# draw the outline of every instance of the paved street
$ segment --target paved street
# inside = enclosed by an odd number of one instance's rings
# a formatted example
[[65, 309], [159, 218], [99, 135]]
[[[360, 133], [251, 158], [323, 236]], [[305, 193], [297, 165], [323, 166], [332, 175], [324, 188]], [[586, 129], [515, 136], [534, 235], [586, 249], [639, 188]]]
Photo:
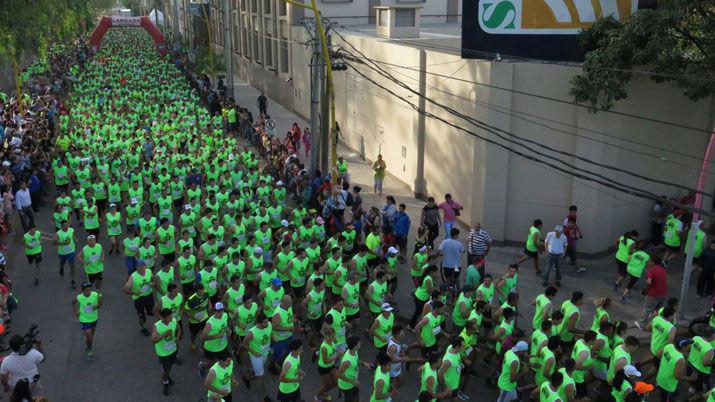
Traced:
[[[12, 238], [9, 256], [9, 271], [14, 280], [14, 292], [19, 300], [19, 309], [15, 312], [12, 333], [24, 333], [31, 323], [38, 323], [48, 359], [41, 367], [43, 393], [53, 401], [122, 401], [133, 400], [156, 401], [198, 401], [205, 397], [196, 366], [200, 354], [188, 352], [188, 340], [184, 339], [180, 346], [180, 354], [184, 359], [183, 366], [175, 367], [172, 376], [176, 384], [170, 397], [161, 396], [160, 368], [149, 340], [139, 333], [134, 309], [129, 298], [120, 291], [126, 276], [123, 260], [114, 254], [105, 261], [104, 302], [95, 339], [95, 361], [87, 362], [84, 356], [84, 339], [69, 304], [76, 292], [69, 290], [69, 277], [59, 278], [55, 246], [46, 241], [43, 245], [43, 275], [39, 286], [32, 286], [32, 273], [23, 256], [17, 232]], [[610, 287], [615, 270], [612, 255], [603, 258], [585, 262], [588, 272], [576, 275], [567, 267], [563, 286], [557, 299], [558, 304], [575, 290], [583, 290], [587, 297], [581, 327], [590, 325], [594, 310], [592, 302], [596, 297], [615, 296]], [[542, 288], [540, 279], [536, 279], [528, 262], [519, 278], [521, 325], [528, 328], [533, 310], [528, 304]], [[371, 168], [345, 148], [339, 151], [346, 156], [350, 164], [352, 181], [363, 187], [365, 205], [382, 205], [383, 201], [371, 193]], [[395, 194], [398, 203], [404, 202], [412, 219], [412, 240], [419, 220], [419, 210], [423, 203], [411, 196], [407, 187], [388, 176], [385, 186], [385, 194]], [[411, 286], [407, 267], [403, 265], [396, 300], [399, 315], [405, 317], [412, 313]], [[519, 255], [519, 249], [507, 247], [495, 249], [489, 257], [488, 271], [496, 276]], [[319, 385], [316, 365], [311, 364], [307, 352], [303, 359], [303, 369], [309, 374], [301, 385], [304, 399], [311, 400]], [[626, 306], [616, 302], [611, 316], [631, 323], [640, 311], [640, 296], [633, 296]], [[270, 114], [277, 120], [279, 130], [296, 120], [302, 127], [305, 123], [273, 103], [269, 103]], [[404, 390], [395, 397], [394, 401], [415, 401], [418, 384], [415, 372], [409, 372]], [[495, 400], [496, 392], [473, 380], [466, 391], [474, 400]], [[47, 203], [54, 199], [54, 194], [50, 194], [37, 217], [38, 226], [43, 232], [52, 233]], [[243, 84], [237, 88], [239, 103], [253, 108], [257, 91]], [[362, 400], [368, 400], [372, 387], [372, 373], [363, 368], [360, 374]], [[677, 296], [682, 263], [676, 263], [669, 278], [671, 293]], [[260, 400], [241, 384], [234, 392], [234, 400]], [[371, 361], [375, 350], [365, 337], [361, 358]], [[692, 299], [690, 311], [696, 314], [705, 310], [707, 302]], [[268, 375], [271, 394], [275, 395], [276, 377]], [[356, 334], [364, 334], [365, 328], [353, 328]], [[82, 240], [84, 232], [79, 229], [77, 238]]]

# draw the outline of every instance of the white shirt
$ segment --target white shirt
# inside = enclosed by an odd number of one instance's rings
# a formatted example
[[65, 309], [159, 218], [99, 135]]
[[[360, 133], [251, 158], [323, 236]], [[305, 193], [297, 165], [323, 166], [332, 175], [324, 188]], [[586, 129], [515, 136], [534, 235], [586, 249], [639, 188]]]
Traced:
[[547, 247], [547, 252], [554, 254], [563, 254], [567, 246], [567, 238], [562, 232], [558, 238], [555, 231], [547, 233], [545, 240]]
[[38, 374], [38, 370], [37, 365], [44, 360], [43, 354], [33, 348], [26, 354], [21, 356], [14, 352], [5, 358], [0, 366], [0, 374], [5, 375], [9, 375], [8, 383], [10, 388], [14, 388], [17, 382], [22, 379], [27, 379], [31, 383], [34, 376]]
[[24, 207], [28, 207], [32, 205], [29, 189], [28, 189], [23, 190], [21, 189], [16, 192], [15, 197], [16, 206], [18, 210]]

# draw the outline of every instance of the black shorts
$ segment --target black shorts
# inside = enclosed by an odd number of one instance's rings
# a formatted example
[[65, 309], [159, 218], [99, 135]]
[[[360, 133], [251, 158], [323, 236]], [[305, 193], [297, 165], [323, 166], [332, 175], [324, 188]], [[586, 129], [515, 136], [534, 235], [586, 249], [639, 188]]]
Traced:
[[621, 276], [626, 276], [627, 274], [627, 263], [616, 259], [616, 263], [618, 268], [618, 274]]
[[158, 358], [164, 372], [166, 373], [170, 371], [171, 367], [175, 364], [176, 364], [177, 356], [178, 351], [176, 351], [171, 354], [167, 356], [158, 356]]
[[354, 386], [348, 390], [340, 389], [343, 395], [345, 400], [351, 400], [358, 401], [359, 399], [359, 387]]
[[94, 229], [86, 229], [86, 232], [88, 236], [91, 235], [95, 236], [98, 242], [99, 240], [99, 235], [100, 229], [98, 228]]
[[319, 375], [326, 375], [331, 373], [331, 372], [334, 368], [334, 366], [328, 367], [322, 367], [318, 365], [318, 371]]
[[153, 295], [149, 294], [150, 295], [141, 296], [134, 300], [134, 305], [140, 320], [146, 320], [147, 316], [153, 316], [154, 300]]
[[626, 287], [630, 291], [640, 278], [634, 276], [630, 274], [627, 274], [629, 279], [627, 284]]
[[100, 273], [88, 274], [87, 273], [87, 278], [88, 282], [93, 283], [99, 280], [99, 281], [103, 280], [103, 272], [98, 272]]
[[586, 383], [584, 382], [580, 382], [582, 383], [575, 383], [576, 398], [584, 398], [588, 396], [588, 387]]
[[538, 258], [538, 251], [532, 251], [528, 250], [525, 248], [523, 252], [524, 252], [525, 255], [531, 258]]
[[287, 394], [280, 391], [278, 391], [277, 398], [279, 400], [285, 402], [297, 402], [301, 400], [301, 396], [300, 387], [299, 388], [292, 392]]
[[298, 286], [300, 287], [292, 287], [293, 292], [296, 298], [298, 299], [302, 299], [304, 295], [304, 287], [302, 286]]
[[195, 290], [194, 282], [192, 281], [193, 282], [183, 283], [181, 284], [183, 293], [185, 297], [186, 298], [187, 298], [193, 294]]
[[360, 312], [358, 311], [357, 313], [349, 315], [346, 315], [346, 320], [349, 321], [359, 320], [360, 316]]
[[229, 356], [230, 355], [229, 348], [227, 347], [222, 350], [217, 352], [216, 352], [205, 350], [204, 351], [204, 357], [208, 360], [213, 361], [222, 360]]
[[107, 201], [106, 199], [102, 199], [102, 200], [97, 199], [96, 201], [98, 209], [99, 210], [103, 211], [106, 210]]
[[189, 330], [192, 335], [196, 335], [202, 331], [205, 326], [205, 325], [208, 320], [208, 318], [202, 322], [196, 323], [189, 322], [188, 326]]
[[424, 357], [428, 359], [431, 355], [438, 353], [438, 344], [437, 342], [431, 346], [427, 347], [421, 347], [421, 352], [423, 356]]
[[175, 261], [175, 252], [171, 252], [171, 253], [161, 255], [164, 262], [168, 262], [170, 263]]
[[178, 199], [173, 200], [173, 204], [176, 209], [179, 210], [183, 207], [184, 203], [183, 197]]
[[675, 253], [678, 253], [680, 251], [681, 247], [682, 246], [673, 246], [665, 245], [668, 249]]
[[323, 323], [323, 318], [321, 317], [322, 318], [313, 319], [309, 319], [309, 322], [310, 326], [314, 332], [319, 333], [322, 327]]
[[711, 388], [710, 374], [705, 373], [701, 372], [693, 367], [689, 362], [686, 371], [687, 375], [691, 375], [696, 372], [697, 378], [695, 381], [690, 382], [691, 386], [698, 392], [708, 392]]
[[39, 264], [42, 260], [42, 254], [40, 253], [36, 254], [30, 255], [26, 255], [28, 263], [31, 264], [35, 263]]

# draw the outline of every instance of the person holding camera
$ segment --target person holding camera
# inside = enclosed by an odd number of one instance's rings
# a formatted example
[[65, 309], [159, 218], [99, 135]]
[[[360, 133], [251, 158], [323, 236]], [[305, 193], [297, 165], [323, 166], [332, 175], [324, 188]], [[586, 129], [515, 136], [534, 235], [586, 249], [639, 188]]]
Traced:
[[44, 352], [41, 345], [41, 342], [30, 337], [26, 339], [19, 335], [15, 335], [9, 339], [9, 343], [12, 353], [5, 358], [0, 366], [0, 380], [6, 393], [12, 390], [20, 380], [26, 380], [29, 384], [32, 391], [37, 388], [40, 376], [38, 368], [38, 364], [45, 360]]

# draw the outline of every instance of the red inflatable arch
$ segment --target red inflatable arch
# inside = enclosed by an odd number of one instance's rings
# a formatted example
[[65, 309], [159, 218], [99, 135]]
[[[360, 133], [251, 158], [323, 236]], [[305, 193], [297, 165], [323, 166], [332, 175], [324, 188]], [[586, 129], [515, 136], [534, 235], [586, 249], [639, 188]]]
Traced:
[[104, 16], [93, 32], [89, 41], [92, 52], [96, 53], [100, 47], [101, 41], [107, 30], [113, 27], [140, 27], [146, 30], [153, 38], [157, 49], [160, 53], [164, 54], [166, 50], [165, 38], [153, 22], [146, 16], [137, 17], [117, 16]]

